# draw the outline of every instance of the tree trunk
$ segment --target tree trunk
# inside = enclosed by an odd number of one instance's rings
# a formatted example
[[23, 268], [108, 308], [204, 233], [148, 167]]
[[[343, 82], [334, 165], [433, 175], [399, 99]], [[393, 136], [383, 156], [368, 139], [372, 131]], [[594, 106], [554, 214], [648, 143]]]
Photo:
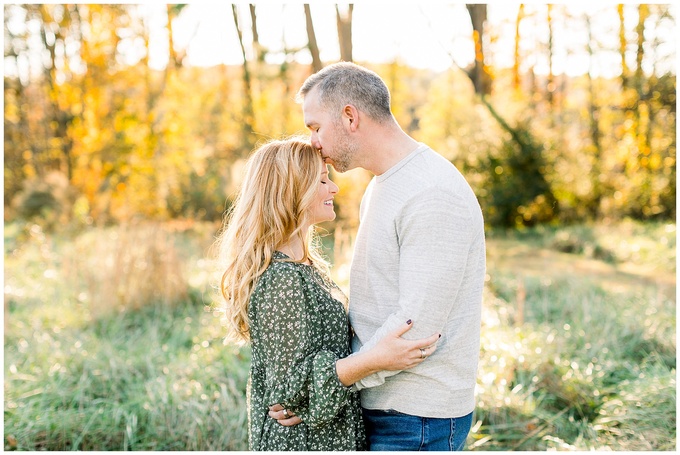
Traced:
[[175, 9], [176, 5], [171, 5], [166, 5], [167, 19], [168, 41], [168, 46], [169, 58], [168, 62], [167, 69], [173, 69], [178, 68], [181, 64], [177, 53], [174, 45], [173, 20], [176, 16], [176, 11]]
[[646, 137], [646, 130], [644, 122], [647, 121], [646, 114], [649, 110], [649, 101], [645, 88], [645, 78], [642, 66], [644, 55], [644, 49], [645, 39], [644, 35], [645, 29], [645, 22], [649, 16], [649, 5], [642, 4], [638, 6], [639, 18], [636, 29], [637, 35], [637, 44], [635, 80], [635, 88], [637, 92], [637, 102], [635, 105], [635, 120], [637, 127], [636, 131], [638, 147], [639, 151], [644, 155], [649, 155], [649, 150], [647, 146], [649, 142]]
[[[56, 167], [67, 176], [69, 183], [73, 177], [71, 153], [73, 142], [68, 131], [74, 117], [71, 112], [69, 106], [62, 106], [63, 102], [60, 103], [57, 64], [57, 46], [65, 46], [66, 38], [64, 34], [67, 32], [71, 18], [68, 6], [64, 6], [64, 11], [60, 21], [56, 22], [53, 14], [54, 5], [41, 5], [39, 9], [42, 21], [41, 36], [43, 41], [42, 43], [49, 52], [49, 66], [45, 68], [45, 76], [48, 83], [47, 90], [48, 94], [50, 118], [49, 123], [52, 137], [59, 143], [59, 163], [55, 166], [51, 163], [47, 164], [49, 168]], [[47, 37], [48, 29], [54, 35], [52, 40]]]
[[473, 40], [475, 48], [475, 60], [472, 66], [466, 71], [473, 83], [476, 94], [486, 95], [491, 92], [491, 78], [484, 61], [484, 46], [483, 42], [484, 34], [484, 27], [487, 17], [487, 4], [467, 4], [466, 6], [469, 12], [471, 18], [473, 29]]
[[306, 20], [306, 27], [308, 38], [308, 47], [310, 51], [312, 58], [312, 66], [313, 74], [321, 70], [323, 66], [320, 57], [319, 49], [317, 43], [309, 4], [304, 4], [304, 8]]
[[642, 67], [642, 63], [644, 56], [644, 46], [645, 40], [644, 36], [645, 26], [645, 22], [649, 14], [649, 5], [639, 5], [638, 8], [639, 18], [638, 23], [636, 28], [637, 36], [636, 70], [635, 73], [635, 87], [641, 97], [642, 97], [644, 76]]
[[617, 4], [617, 10], [619, 18], [619, 51], [621, 59], [621, 79], [622, 91], [626, 92], [625, 91], [628, 86], [628, 79], [629, 71], [626, 60], [627, 41], [626, 36], [625, 30], [624, 11], [624, 4]]
[[524, 11], [525, 5], [520, 3], [516, 20], [515, 31], [514, 61], [513, 70], [513, 85], [514, 89], [518, 91], [521, 87], [520, 70], [521, 59], [520, 50], [520, 24], [524, 17]]
[[244, 154], [251, 149], [252, 133], [254, 130], [254, 109], [253, 105], [251, 77], [248, 62], [238, 15], [237, 4], [232, 4], [233, 19], [237, 32], [243, 60], [243, 74], [244, 94], [243, 117], [243, 121], [241, 130], [242, 134], [241, 151]]
[[555, 86], [553, 65], [554, 53], [554, 39], [552, 14], [553, 4], [548, 4], [547, 9], [548, 42], [548, 55], [549, 73], [548, 73], [546, 90], [548, 102], [550, 104], [551, 108], [554, 107], [554, 96]]
[[590, 17], [586, 13], [585, 20], [588, 35], [587, 48], [590, 68], [586, 75], [588, 83], [589, 93], [589, 103], [588, 107], [590, 136], [592, 145], [591, 192], [589, 207], [590, 215], [594, 218], [598, 218], [600, 211], [600, 206], [603, 194], [601, 178], [602, 174], [602, 156], [601, 133], [599, 126], [599, 110], [596, 99], [596, 88], [592, 76], [595, 56], [593, 47], [594, 39], [592, 32], [592, 27]]
[[352, 30], [352, 24], [353, 4], [349, 4], [346, 16], [341, 14], [339, 6], [335, 4], [336, 11], [338, 38], [340, 46], [341, 61], [351, 62], [353, 61]]
[[266, 54], [266, 52], [262, 46], [259, 41], [259, 35], [257, 26], [256, 4], [249, 4], [249, 7], [251, 19], [251, 27], [253, 46], [255, 50], [256, 56], [258, 62], [264, 62]]

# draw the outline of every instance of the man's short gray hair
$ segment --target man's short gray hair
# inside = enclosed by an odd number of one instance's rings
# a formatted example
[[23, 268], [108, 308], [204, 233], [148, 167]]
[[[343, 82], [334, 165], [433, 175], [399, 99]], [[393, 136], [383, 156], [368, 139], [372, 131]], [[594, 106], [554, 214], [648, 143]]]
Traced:
[[318, 87], [319, 100], [322, 106], [340, 114], [342, 107], [348, 104], [353, 105], [373, 119], [380, 122], [392, 118], [390, 103], [390, 93], [384, 81], [374, 72], [356, 64], [347, 62], [340, 62], [328, 66], [306, 79], [297, 94], [296, 99], [300, 103], [313, 88]]

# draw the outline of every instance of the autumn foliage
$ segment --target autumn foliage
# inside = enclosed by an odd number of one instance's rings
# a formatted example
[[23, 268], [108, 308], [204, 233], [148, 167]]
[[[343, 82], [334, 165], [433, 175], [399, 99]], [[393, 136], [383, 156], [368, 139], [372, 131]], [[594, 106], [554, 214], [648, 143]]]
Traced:
[[[268, 63], [266, 49], [238, 34], [244, 53], [244, 65], [195, 67], [185, 64], [183, 51], [173, 46], [173, 20], [183, 13], [183, 5], [167, 6], [170, 61], [162, 71], [149, 67], [149, 32], [134, 5], [5, 5], [5, 62], [10, 64], [4, 78], [5, 137], [4, 186], [5, 219], [40, 218], [52, 225], [109, 224], [137, 219], [219, 219], [238, 183], [243, 159], [261, 140], [304, 131], [299, 105], [294, 102], [295, 91], [313, 69], [296, 58], [307, 50], [291, 49], [282, 63]], [[673, 27], [672, 9], [667, 5], [615, 6], [581, 17], [571, 17], [563, 6], [519, 8], [515, 40], [520, 43], [523, 20], [547, 20], [546, 46], [538, 46], [534, 56], [516, 52], [513, 68], [495, 66], [491, 49], [500, 32], [486, 26], [486, 5], [468, 6], [473, 28], [474, 64], [460, 69], [453, 58], [450, 70], [442, 72], [411, 68], [398, 61], [385, 64], [362, 63], [381, 74], [392, 90], [394, 114], [408, 133], [439, 151], [463, 171], [480, 199], [488, 225], [511, 226], [570, 222], [604, 218], [673, 219], [676, 214], [676, 74], [667, 62], [674, 59], [676, 49], [659, 34], [650, 33], [657, 27]], [[580, 38], [581, 50], [594, 61], [604, 45], [593, 35], [592, 22], [605, 13], [619, 18], [620, 29], [607, 31], [611, 53], [621, 52], [619, 76], [606, 78], [588, 73], [576, 77], [559, 74], [540, 74], [527, 62], [554, 58], [553, 25], [558, 21], [577, 24], [589, 34]], [[361, 190], [367, 179], [360, 171], [336, 177], [348, 192], [339, 196], [340, 223], [351, 226]], [[130, 57], [133, 40], [143, 51], [135, 60]], [[234, 20], [241, 31], [244, 25], [234, 5]], [[258, 55], [251, 59], [245, 50], [258, 49]], [[346, 25], [353, 15], [338, 13]], [[255, 6], [251, 10], [251, 27], [256, 24]]]

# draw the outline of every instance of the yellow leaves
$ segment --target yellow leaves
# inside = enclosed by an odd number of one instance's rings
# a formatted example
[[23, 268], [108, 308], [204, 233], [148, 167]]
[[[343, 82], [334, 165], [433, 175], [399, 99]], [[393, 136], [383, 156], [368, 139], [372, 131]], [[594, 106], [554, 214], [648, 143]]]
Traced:
[[5, 122], [18, 123], [20, 120], [20, 111], [18, 106], [14, 103], [7, 103], [6, 101], [5, 108]]
[[29, 164], [25, 164], [22, 168], [23, 172], [27, 179], [28, 178], [34, 178], [36, 175], [35, 167]]

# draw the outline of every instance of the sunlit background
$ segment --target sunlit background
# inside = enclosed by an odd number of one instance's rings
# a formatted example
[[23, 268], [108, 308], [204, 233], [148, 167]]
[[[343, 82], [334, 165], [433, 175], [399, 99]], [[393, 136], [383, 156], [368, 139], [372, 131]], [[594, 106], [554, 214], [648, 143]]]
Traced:
[[[439, 1], [391, 2], [387, 9], [385, 2], [361, 2], [353, 15], [354, 56], [357, 61], [384, 63], [399, 60], [413, 67], [444, 71], [450, 68], [452, 56], [458, 65], [464, 67], [473, 62], [472, 29], [464, 4], [453, 4]], [[594, 76], [615, 77], [620, 71], [620, 56], [616, 50], [616, 30], [619, 26], [619, 18], [613, 5], [576, 2], [559, 6], [572, 19], [592, 15], [592, 30], [606, 47], [594, 50], [598, 56], [597, 63], [590, 69], [585, 43], [586, 30], [583, 23], [560, 19], [553, 24], [553, 40], [558, 51], [553, 63], [555, 73], [576, 76], [592, 70]], [[229, 3], [197, 1], [187, 5], [173, 23], [174, 45], [186, 52], [185, 64], [193, 66], [237, 65], [243, 62]], [[269, 51], [266, 62], [279, 64], [284, 60], [284, 49], [303, 49], [308, 45], [302, 3], [265, 2], [258, 9], [260, 41]], [[126, 32], [120, 29], [119, 58], [127, 64], [136, 64], [149, 52], [149, 66], [160, 71], [168, 64], [167, 13], [163, 3], [148, 3], [133, 7], [130, 13], [143, 22], [149, 36], [148, 46], [131, 30]], [[490, 44], [489, 60], [496, 66], [508, 68], [513, 65], [512, 59], [517, 11], [520, 2], [493, 2], [488, 12], [488, 25], [494, 32], [494, 42]], [[538, 14], [546, 5], [526, 4], [528, 16], [520, 26], [522, 36], [521, 51], [530, 55], [525, 65], [532, 65], [538, 74], [547, 74], [549, 70], [546, 59], [534, 54], [549, 34], [545, 18]], [[335, 4], [326, 2], [313, 3], [312, 15], [323, 62], [340, 59], [337, 41]], [[670, 21], [648, 31], [650, 40], [657, 39], [661, 47], [649, 49], [655, 56], [647, 57], [643, 63], [646, 71], [651, 71], [656, 55], [670, 57], [674, 55], [676, 42], [674, 22]], [[41, 24], [25, 20], [23, 13], [6, 15], [8, 27], [20, 34], [27, 28], [37, 35]], [[6, 60], [5, 74], [27, 74], [29, 63]], [[628, 4], [627, 28], [633, 29], [636, 4]], [[661, 72], [671, 71], [675, 63], [673, 58], [661, 60]], [[310, 64], [311, 60], [307, 52], [298, 52], [295, 57], [299, 63]], [[35, 35], [31, 45], [38, 51], [30, 58], [37, 59], [41, 44]], [[629, 48], [626, 58], [632, 63], [635, 59], [635, 48]], [[77, 44], [73, 42], [69, 53], [78, 53]], [[242, 19], [247, 22], [250, 18], [241, 10]], [[339, 4], [339, 8], [346, 12], [348, 4]], [[248, 39], [249, 30], [244, 30], [244, 36]]]
[[[478, 197], [486, 220], [487, 268], [476, 414], [467, 446], [473, 450], [668, 450], [676, 449], [676, 6], [601, 2], [558, 4], [499, 2], [470, 5], [439, 1], [407, 2], [358, 2], [354, 4], [304, 3], [76, 4], [4, 4], [4, 369], [4, 450], [246, 450], [245, 394], [250, 348], [224, 345], [215, 284], [220, 272], [210, 247], [238, 187], [246, 157], [262, 140], [305, 131], [300, 108], [293, 100], [299, 85], [319, 67], [344, 58], [378, 71], [391, 90], [394, 115], [407, 133], [431, 146], [462, 170]], [[360, 169], [338, 175], [337, 219], [319, 229], [334, 278], [346, 292], [360, 197], [372, 175]]]

